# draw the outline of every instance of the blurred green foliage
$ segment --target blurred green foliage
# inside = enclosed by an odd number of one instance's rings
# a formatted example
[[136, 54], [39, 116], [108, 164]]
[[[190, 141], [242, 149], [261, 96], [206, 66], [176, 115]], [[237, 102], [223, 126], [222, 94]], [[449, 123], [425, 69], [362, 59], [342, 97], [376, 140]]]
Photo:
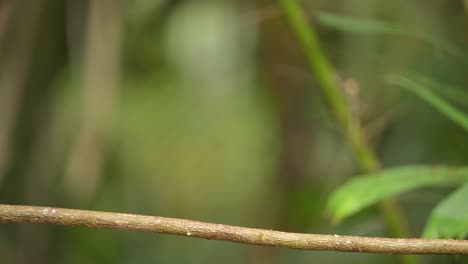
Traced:
[[[375, 236], [387, 236], [378, 215], [371, 207], [333, 227], [323, 212], [329, 194], [350, 177], [359, 173], [352, 154], [318, 94], [315, 79], [306, 68], [303, 55], [272, 1], [159, 0], [112, 1], [7, 0], [0, 2], [0, 198], [3, 203], [55, 206], [157, 215], [290, 231]], [[335, 1], [307, 0], [302, 3], [335, 70], [336, 79], [355, 115], [360, 118], [367, 140], [376, 151], [385, 168], [413, 164], [439, 164], [464, 166], [468, 160], [468, 142], [465, 130], [416, 96], [388, 83], [386, 79], [390, 72], [415, 77], [422, 87], [433, 87], [435, 93], [450, 101], [462, 113], [468, 113], [466, 62], [468, 11], [465, 1], [375, 1], [367, 0]], [[0, 253], [3, 263], [135, 263], [150, 262], [173, 263], [294, 263], [324, 262], [395, 263], [396, 256], [281, 250], [161, 235], [47, 226], [0, 225]], [[413, 235], [420, 236], [429, 215], [435, 224], [466, 204], [434, 207], [454, 188], [421, 188], [398, 196], [404, 207]], [[451, 257], [425, 257], [426, 263], [451, 263]], [[464, 196], [463, 189], [451, 195]]]

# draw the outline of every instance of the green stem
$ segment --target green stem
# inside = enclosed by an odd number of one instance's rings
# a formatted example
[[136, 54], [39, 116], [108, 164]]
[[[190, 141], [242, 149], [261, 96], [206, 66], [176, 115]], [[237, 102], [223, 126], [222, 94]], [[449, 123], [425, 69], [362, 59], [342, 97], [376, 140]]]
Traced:
[[[364, 134], [358, 119], [353, 117], [343, 94], [333, 80], [333, 71], [323, 51], [321, 50], [317, 36], [313, 28], [308, 22], [305, 14], [303, 10], [296, 0], [277, 0], [278, 4], [304, 52], [311, 71], [317, 79], [318, 85], [330, 108], [337, 121], [344, 131], [351, 148], [362, 171], [367, 173], [376, 171], [380, 169], [380, 163], [374, 152], [364, 139]], [[392, 200], [385, 200], [378, 205], [383, 219], [390, 234], [395, 237], [408, 237], [408, 228], [404, 217], [398, 207], [397, 203]], [[419, 259], [412, 256], [401, 256], [402, 263], [420, 263]]]

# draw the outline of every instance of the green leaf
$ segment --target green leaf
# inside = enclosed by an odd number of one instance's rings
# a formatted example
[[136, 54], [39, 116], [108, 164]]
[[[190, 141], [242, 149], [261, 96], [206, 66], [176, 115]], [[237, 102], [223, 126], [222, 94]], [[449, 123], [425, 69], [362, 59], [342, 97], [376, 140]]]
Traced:
[[392, 75], [389, 79], [390, 83], [404, 88], [413, 93], [428, 103], [436, 109], [441, 113], [454, 122], [459, 125], [467, 131], [468, 131], [468, 115], [465, 114], [458, 110], [428, 89], [427, 89], [420, 84], [420, 82], [398, 75]]
[[334, 192], [329, 199], [327, 207], [332, 216], [334, 222], [340, 221], [381, 200], [409, 190], [425, 186], [434, 186], [458, 184], [468, 181], [468, 167], [463, 167], [459, 168], [446, 166], [422, 166], [406, 166], [383, 170], [379, 173], [363, 175], [352, 180]]
[[428, 238], [452, 238], [465, 239], [468, 234], [468, 183], [465, 184], [438, 204], [436, 208], [432, 212], [424, 231], [423, 237]]
[[319, 12], [316, 17], [318, 21], [321, 25], [335, 29], [354, 33], [371, 34], [396, 35], [398, 36], [409, 37], [422, 41], [429, 44], [434, 47], [454, 56], [459, 57], [463, 55], [463, 52], [449, 42], [442, 38], [433, 34], [429, 34], [416, 29], [412, 30], [406, 26], [384, 21], [373, 19], [366, 19], [339, 15], [323, 12]]
[[468, 94], [463, 88], [448, 84], [429, 78], [421, 76], [417, 76], [416, 78], [419, 83], [420, 81], [422, 85], [429, 87], [437, 93], [448, 99], [461, 105], [468, 106]]
[[386, 22], [370, 19], [364, 19], [352, 17], [342, 16], [324, 12], [320, 12], [317, 14], [317, 18], [320, 23], [325, 26], [336, 29], [355, 33], [380, 34], [405, 34], [409, 32], [402, 27], [398, 25]]

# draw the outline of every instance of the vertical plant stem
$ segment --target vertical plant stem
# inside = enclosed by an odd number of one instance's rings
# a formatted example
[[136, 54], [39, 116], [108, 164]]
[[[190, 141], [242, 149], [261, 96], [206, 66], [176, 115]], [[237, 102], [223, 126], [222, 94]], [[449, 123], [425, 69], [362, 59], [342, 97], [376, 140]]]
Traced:
[[[338, 123], [344, 131], [351, 148], [362, 171], [367, 173], [376, 171], [380, 169], [380, 165], [375, 153], [365, 141], [362, 129], [357, 118], [353, 117], [344, 96], [333, 80], [333, 71], [323, 51], [321, 50], [317, 36], [313, 28], [308, 22], [305, 14], [303, 10], [296, 0], [277, 0], [278, 5], [284, 14], [285, 18], [296, 37], [304, 52], [311, 71], [316, 78], [319, 87]], [[395, 237], [408, 237], [408, 230], [405, 218], [395, 202], [392, 200], [385, 200], [378, 205], [383, 219], [390, 234]], [[402, 263], [420, 263], [419, 259], [413, 256], [401, 256]]]

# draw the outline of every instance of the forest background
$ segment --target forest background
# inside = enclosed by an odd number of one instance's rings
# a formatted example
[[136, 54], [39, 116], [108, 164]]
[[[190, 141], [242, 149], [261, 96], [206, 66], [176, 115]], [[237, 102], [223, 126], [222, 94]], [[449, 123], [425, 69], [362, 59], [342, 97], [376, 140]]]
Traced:
[[[118, 1], [0, 0], [0, 203], [51, 206], [146, 214], [285, 231], [366, 236], [390, 236], [377, 207], [362, 206], [359, 212], [336, 223], [329, 200], [334, 191], [359, 175], [367, 173], [346, 137], [347, 132], [337, 121], [321, 87], [320, 76], [309, 68], [304, 49], [276, 1], [246, 1], [150, 0]], [[419, 164], [410, 174], [429, 168], [463, 172], [468, 159], [468, 64], [468, 1], [306, 0], [300, 2], [312, 30], [317, 34], [323, 55], [329, 63], [333, 79], [347, 105], [346, 113], [359, 121], [363, 138], [384, 169]], [[0, 253], [3, 263], [149, 263], [309, 263], [313, 261], [332, 263], [396, 263], [399, 257], [387, 255], [299, 251], [251, 246], [163, 235], [31, 225], [0, 225]], [[434, 210], [461, 186], [445, 180], [451, 173], [442, 171], [439, 182], [430, 184], [430, 173], [411, 181], [403, 174], [397, 200], [411, 237], [421, 237], [430, 226], [438, 238], [437, 219]], [[464, 237], [468, 229], [468, 215], [450, 213], [456, 222], [446, 236]], [[452, 263], [456, 257], [427, 256], [420, 259], [425, 263]], [[383, 193], [399, 183], [395, 180], [389, 185], [373, 185], [374, 192]], [[468, 212], [465, 204], [460, 202], [448, 212]]]

